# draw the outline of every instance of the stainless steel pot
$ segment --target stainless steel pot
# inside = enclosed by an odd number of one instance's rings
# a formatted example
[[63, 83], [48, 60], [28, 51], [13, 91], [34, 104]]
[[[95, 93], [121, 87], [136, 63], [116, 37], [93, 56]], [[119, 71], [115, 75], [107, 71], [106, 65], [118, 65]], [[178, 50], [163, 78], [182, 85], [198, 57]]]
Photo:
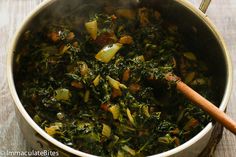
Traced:
[[[218, 102], [220, 110], [225, 111], [230, 96], [232, 84], [232, 67], [230, 57], [222, 37], [221, 36], [207, 16], [204, 14], [211, 0], [203, 0], [200, 9], [195, 8], [192, 4], [185, 0], [144, 0], [141, 5], [154, 8], [159, 10], [165, 19], [172, 21], [177, 24], [180, 30], [184, 36], [187, 44], [196, 52], [199, 52], [198, 56], [203, 60], [208, 63], [208, 65], [216, 82], [215, 85], [218, 86]], [[45, 0], [34, 10], [31, 13], [23, 22], [21, 26], [16, 33], [8, 54], [7, 69], [7, 73], [10, 90], [15, 103], [15, 108], [20, 127], [26, 139], [33, 149], [38, 150], [55, 150], [59, 152], [61, 156], [78, 156], [91, 157], [94, 155], [87, 154], [69, 147], [61, 143], [50, 136], [33, 121], [22, 105], [17, 94], [14, 81], [14, 59], [16, 50], [21, 36], [27, 28], [32, 27], [36, 29], [47, 23], [50, 18], [47, 17], [61, 17], [61, 12], [70, 13], [75, 13], [75, 8], [82, 10], [76, 12], [78, 17], [82, 11], [83, 6], [87, 3], [91, 2], [95, 4], [91, 9], [96, 9], [102, 6], [106, 0], [102, 0], [94, 2], [87, 0], [72, 0], [68, 1], [64, 0]], [[212, 131], [215, 126], [213, 123], [209, 123], [203, 130], [190, 140], [174, 149], [158, 154], [151, 156], [154, 157], [165, 157], [169, 156], [182, 157], [188, 156], [197, 157], [207, 144], [211, 136]], [[119, 5], [136, 4], [135, 0], [129, 2], [120, 0], [122, 1]]]

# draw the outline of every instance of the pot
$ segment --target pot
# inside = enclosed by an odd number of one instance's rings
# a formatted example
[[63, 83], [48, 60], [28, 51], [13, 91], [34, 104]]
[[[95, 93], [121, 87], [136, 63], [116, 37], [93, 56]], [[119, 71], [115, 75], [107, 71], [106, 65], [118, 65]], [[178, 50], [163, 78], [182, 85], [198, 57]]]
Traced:
[[[219, 106], [220, 110], [225, 111], [231, 93], [232, 81], [232, 66], [229, 54], [227, 50], [223, 39], [215, 27], [206, 15], [205, 12], [210, 2], [209, 0], [203, 1], [200, 10], [194, 7], [192, 4], [185, 0], [144, 0], [139, 4], [135, 0], [125, 1], [119, 1], [121, 2], [116, 1], [112, 4], [115, 6], [119, 5], [121, 7], [126, 5], [141, 5], [159, 10], [163, 16], [164, 19], [171, 21], [177, 25], [183, 35], [185, 40], [184, 42], [196, 52], [201, 52], [197, 55], [208, 64], [217, 86], [219, 90], [217, 91], [218, 97], [217, 103]], [[72, 0], [68, 1], [64, 0], [45, 0], [34, 10], [31, 13], [23, 22], [16, 33], [8, 54], [7, 69], [7, 74], [10, 91], [15, 103], [15, 108], [16, 114], [21, 130], [29, 144], [34, 150], [56, 150], [60, 155], [58, 156], [77, 156], [92, 157], [94, 156], [69, 147], [61, 143], [50, 136], [35, 123], [24, 108], [17, 94], [14, 79], [14, 59], [16, 56], [15, 51], [19, 45], [19, 41], [23, 33], [29, 28], [40, 29], [40, 27], [46, 24], [52, 18], [57, 18], [63, 15], [70, 14], [75, 14], [78, 16], [83, 13], [84, 8], [86, 5], [90, 5], [91, 9], [95, 10], [102, 6], [106, 0], [102, 0], [94, 2], [83, 0]], [[181, 145], [169, 151], [154, 155], [151, 157], [163, 157], [172, 156], [179, 157], [188, 156], [195, 157], [199, 155], [208, 143], [215, 125], [211, 122], [200, 132], [193, 138]]]

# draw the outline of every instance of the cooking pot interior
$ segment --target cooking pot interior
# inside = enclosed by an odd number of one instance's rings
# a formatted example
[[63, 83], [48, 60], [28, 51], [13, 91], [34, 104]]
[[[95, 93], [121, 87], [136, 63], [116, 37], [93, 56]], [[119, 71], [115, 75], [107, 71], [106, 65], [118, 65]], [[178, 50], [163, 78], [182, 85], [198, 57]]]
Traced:
[[[224, 50], [220, 42], [214, 34], [210, 27], [203, 21], [201, 17], [177, 1], [169, 0], [143, 0], [138, 3], [134, 0], [127, 1], [121, 0], [100, 0], [96, 1], [92, 0], [57, 0], [46, 7], [31, 20], [25, 28], [25, 30], [31, 29], [36, 30], [41, 29], [50, 24], [55, 23], [60, 23], [65, 20], [74, 29], [80, 31], [84, 29], [84, 18], [89, 16], [93, 12], [97, 12], [105, 9], [108, 12], [112, 14], [115, 8], [120, 8], [127, 7], [134, 8], [140, 6], [144, 6], [150, 8], [157, 9], [161, 14], [164, 20], [167, 20], [177, 25], [179, 30], [184, 37], [184, 41], [188, 48], [198, 56], [202, 60], [206, 63], [210, 70], [210, 74], [214, 78], [213, 81], [217, 96], [216, 97], [216, 104], [220, 104], [224, 94], [226, 85], [227, 75], [227, 70], [225, 54]], [[21, 46], [20, 42], [17, 47]]]
[[227, 70], [225, 54], [224, 50], [221, 44], [222, 44], [220, 40], [215, 34], [212, 27], [211, 28], [203, 21], [201, 17], [180, 3], [176, 1], [170, 0], [143, 0], [140, 5], [156, 9], [160, 11], [163, 18], [168, 21], [172, 22], [177, 25], [179, 30], [184, 37], [184, 42], [190, 50], [196, 54], [203, 62], [205, 62], [210, 70], [210, 74], [213, 78], [213, 82], [217, 97], [216, 98], [216, 104], [220, 104], [222, 99], [225, 92], [226, 83], [227, 77]]

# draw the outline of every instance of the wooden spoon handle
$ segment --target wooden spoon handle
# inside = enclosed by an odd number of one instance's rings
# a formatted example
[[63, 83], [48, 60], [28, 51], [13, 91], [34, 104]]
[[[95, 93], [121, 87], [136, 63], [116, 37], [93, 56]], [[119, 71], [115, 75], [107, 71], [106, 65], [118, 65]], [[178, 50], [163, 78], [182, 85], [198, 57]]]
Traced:
[[220, 123], [229, 130], [236, 135], [236, 122], [234, 121], [222, 111], [218, 108], [212, 103], [199, 94], [183, 82], [176, 76], [174, 75], [169, 75], [165, 78], [169, 81], [175, 81], [177, 90], [184, 94], [187, 98], [193, 102], [209, 114], [213, 118], [218, 122]]

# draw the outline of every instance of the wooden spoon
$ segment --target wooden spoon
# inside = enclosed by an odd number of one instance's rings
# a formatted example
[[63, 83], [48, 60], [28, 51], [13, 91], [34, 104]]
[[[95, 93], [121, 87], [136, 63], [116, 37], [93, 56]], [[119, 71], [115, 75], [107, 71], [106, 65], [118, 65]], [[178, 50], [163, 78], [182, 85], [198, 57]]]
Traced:
[[236, 122], [234, 121], [222, 111], [218, 108], [212, 103], [206, 99], [187, 85], [183, 82], [182, 82], [180, 78], [175, 75], [171, 73], [169, 73], [165, 75], [165, 79], [168, 81], [171, 81], [176, 83], [176, 89], [186, 96], [186, 97], [197, 105], [205, 111], [214, 119], [218, 122], [220, 123], [229, 130], [236, 135]]

